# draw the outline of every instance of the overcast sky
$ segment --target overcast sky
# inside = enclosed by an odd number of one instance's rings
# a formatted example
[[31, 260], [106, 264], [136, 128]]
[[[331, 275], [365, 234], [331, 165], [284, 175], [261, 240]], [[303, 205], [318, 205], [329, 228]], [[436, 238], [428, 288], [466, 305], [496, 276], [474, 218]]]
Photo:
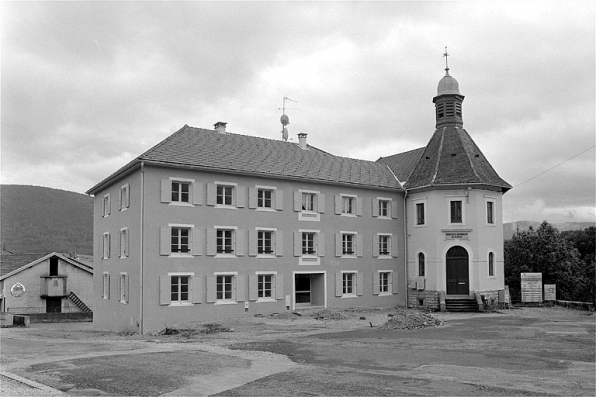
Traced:
[[82, 193], [134, 158], [185, 125], [212, 129], [216, 121], [228, 121], [228, 132], [280, 139], [282, 99], [285, 95], [298, 103], [288, 102], [289, 134], [296, 141], [298, 132], [308, 133], [308, 143], [336, 155], [371, 160], [425, 146], [435, 129], [433, 96], [445, 72], [444, 47], [448, 45], [450, 74], [459, 81], [463, 102], [464, 126], [502, 178], [515, 187], [504, 196], [504, 221], [595, 221], [595, 7], [594, 2], [282, 2], [1, 2], [1, 183], [39, 185]]

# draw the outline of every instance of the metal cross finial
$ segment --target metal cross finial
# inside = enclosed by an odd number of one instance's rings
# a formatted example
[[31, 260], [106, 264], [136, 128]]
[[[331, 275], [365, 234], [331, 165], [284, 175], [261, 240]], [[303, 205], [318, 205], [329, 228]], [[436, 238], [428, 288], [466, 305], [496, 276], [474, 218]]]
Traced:
[[448, 57], [449, 55], [447, 51], [447, 46], [445, 46], [445, 53], [443, 55], [445, 58], [446, 63], [446, 67], [445, 69], [448, 74], [449, 69], [448, 64]]

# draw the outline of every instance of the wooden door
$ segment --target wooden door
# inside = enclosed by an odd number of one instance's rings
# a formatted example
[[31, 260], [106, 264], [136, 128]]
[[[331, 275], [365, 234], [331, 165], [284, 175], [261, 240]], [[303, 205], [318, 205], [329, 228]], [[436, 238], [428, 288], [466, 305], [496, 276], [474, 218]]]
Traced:
[[462, 246], [457, 246], [450, 248], [446, 255], [446, 267], [447, 295], [469, 295], [469, 269], [468, 264], [469, 260], [467, 251]]

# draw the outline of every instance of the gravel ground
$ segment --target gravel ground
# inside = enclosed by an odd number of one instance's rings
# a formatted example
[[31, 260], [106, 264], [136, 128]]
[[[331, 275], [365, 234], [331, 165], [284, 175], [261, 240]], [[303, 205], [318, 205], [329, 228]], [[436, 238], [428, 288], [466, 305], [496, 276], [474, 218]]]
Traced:
[[[258, 371], [246, 369], [241, 380], [235, 373], [229, 374], [229, 378], [219, 376], [204, 379], [205, 384], [188, 390], [202, 390], [207, 391], [206, 387], [211, 387], [209, 395], [246, 383], [255, 382], [259, 379], [269, 379], [267, 374], [275, 372], [280, 373], [270, 378], [283, 380], [292, 366], [288, 355], [248, 348], [241, 351], [227, 349], [246, 343], [291, 340], [295, 337], [312, 336], [322, 338], [326, 334], [344, 331], [365, 331], [370, 327], [399, 335], [421, 328], [439, 328], [471, 318], [511, 317], [568, 323], [580, 319], [594, 322], [594, 313], [580, 311], [559, 307], [517, 307], [512, 309], [482, 313], [450, 313], [428, 312], [399, 308], [388, 308], [372, 309], [356, 308], [341, 310], [313, 309], [279, 313], [275, 315], [259, 315], [207, 323], [191, 322], [178, 327], [144, 335], [112, 332], [94, 331], [91, 324], [35, 324], [30, 328], [3, 330], [3, 338], [9, 334], [11, 339], [19, 339], [27, 343], [44, 343], [53, 340], [60, 345], [81, 346], [101, 345], [104, 350], [112, 350], [112, 346], [124, 346], [132, 350], [141, 348], [164, 351], [187, 349], [193, 346], [203, 352], [246, 360], [253, 360], [261, 366]], [[47, 389], [36, 389], [26, 384], [0, 375], [0, 396], [41, 396], [58, 395]], [[7, 371], [21, 360], [4, 354], [0, 357], [3, 368]], [[46, 356], [51, 357], [54, 350], [50, 347], [43, 349]], [[504, 392], [496, 391], [489, 393], [485, 390], [483, 395], [503, 395]], [[341, 343], [358, 345], [361, 341], [349, 341]], [[237, 392], [248, 393], [250, 389], [240, 388]], [[414, 334], [403, 334], [403, 338], [411, 338]], [[263, 389], [256, 388], [255, 393], [260, 394]], [[557, 332], [548, 337], [558, 338]], [[339, 360], [340, 356], [331, 355]], [[560, 336], [567, 338], [567, 333]]]

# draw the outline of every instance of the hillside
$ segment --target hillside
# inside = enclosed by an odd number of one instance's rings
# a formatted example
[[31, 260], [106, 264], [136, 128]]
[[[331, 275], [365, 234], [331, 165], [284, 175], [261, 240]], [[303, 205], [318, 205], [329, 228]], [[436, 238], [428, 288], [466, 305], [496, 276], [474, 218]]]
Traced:
[[[505, 240], [511, 239], [518, 227], [521, 230], [527, 230], [531, 226], [536, 229], [540, 226], [541, 222], [529, 221], [518, 221], [514, 222], [506, 223], [503, 225], [504, 237]], [[554, 223], [551, 225], [561, 231], [578, 230], [582, 230], [591, 226], [596, 226], [596, 222], [568, 222], [564, 223]]]
[[93, 199], [87, 195], [61, 190], [44, 187], [21, 185], [0, 185], [1, 206], [0, 211], [0, 239], [3, 248], [12, 253], [18, 254], [27, 253], [48, 253], [54, 251], [64, 253], [75, 252], [79, 254], [92, 255], [93, 251]]

